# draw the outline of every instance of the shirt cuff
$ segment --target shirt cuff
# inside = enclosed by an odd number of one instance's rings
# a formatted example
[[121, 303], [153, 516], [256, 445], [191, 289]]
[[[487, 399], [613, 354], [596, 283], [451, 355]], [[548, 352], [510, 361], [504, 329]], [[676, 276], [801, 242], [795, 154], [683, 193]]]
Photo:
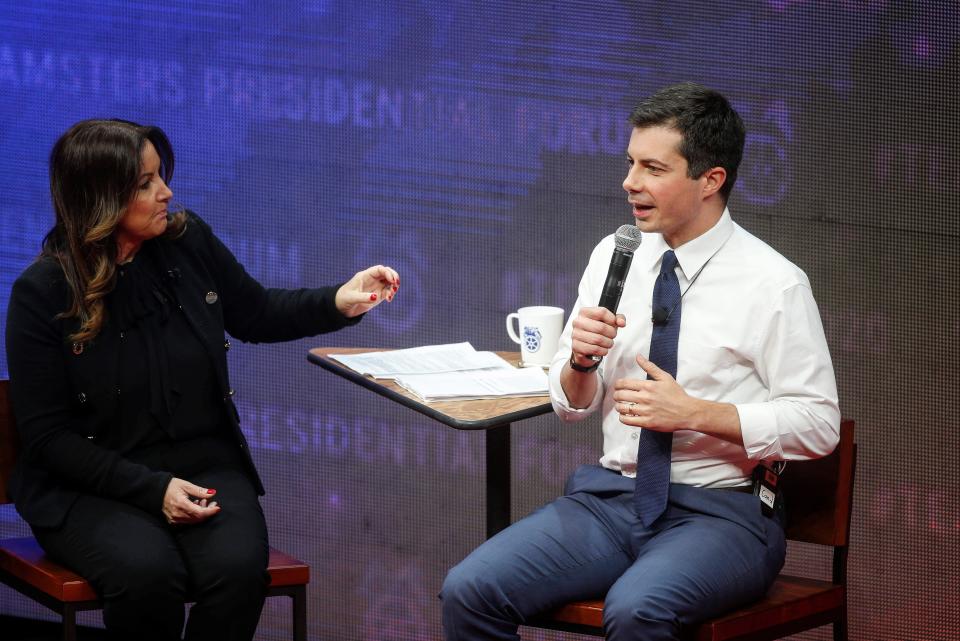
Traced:
[[586, 418], [600, 407], [603, 396], [604, 385], [601, 373], [602, 365], [597, 372], [598, 380], [595, 394], [589, 405], [584, 408], [574, 408], [570, 406], [561, 384], [560, 379], [563, 368], [566, 363], [566, 359], [554, 363], [549, 372], [548, 378], [551, 402], [555, 412], [563, 421], [574, 422]]
[[735, 404], [739, 417], [743, 444], [749, 459], [757, 460], [782, 458], [782, 453], [779, 443], [779, 436], [777, 428], [777, 416], [774, 408], [771, 403], [763, 402], [759, 403]]

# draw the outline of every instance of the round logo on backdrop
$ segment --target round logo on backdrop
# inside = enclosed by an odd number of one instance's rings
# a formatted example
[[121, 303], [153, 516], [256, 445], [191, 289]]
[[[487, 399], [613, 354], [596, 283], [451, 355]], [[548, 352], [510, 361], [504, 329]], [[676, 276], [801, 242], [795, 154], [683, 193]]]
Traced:
[[525, 326], [523, 330], [523, 339], [526, 350], [530, 353], [536, 352], [540, 349], [542, 336], [540, 330], [536, 327], [531, 327]]
[[436, 287], [425, 287], [426, 274], [430, 274], [432, 265], [423, 257], [425, 253], [420, 237], [414, 232], [405, 231], [395, 235], [393, 244], [394, 250], [385, 253], [379, 238], [372, 236], [364, 241], [356, 255], [355, 265], [373, 265], [379, 263], [390, 266], [399, 273], [402, 284], [398, 294], [399, 305], [381, 306], [372, 314], [372, 320], [375, 324], [392, 332], [407, 331], [416, 327], [422, 321], [427, 305], [427, 291]]

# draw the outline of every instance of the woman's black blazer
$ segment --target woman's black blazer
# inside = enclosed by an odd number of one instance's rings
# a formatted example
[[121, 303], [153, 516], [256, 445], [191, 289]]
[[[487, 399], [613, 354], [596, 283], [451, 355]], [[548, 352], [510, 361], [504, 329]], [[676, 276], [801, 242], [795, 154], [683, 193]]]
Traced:
[[[108, 319], [98, 336], [80, 349], [67, 338], [78, 328], [77, 320], [56, 318], [69, 306], [70, 292], [58, 261], [44, 257], [29, 266], [13, 285], [7, 319], [6, 344], [12, 404], [21, 440], [21, 453], [9, 489], [21, 516], [33, 526], [57, 527], [81, 491], [127, 502], [159, 514], [170, 473], [153, 471], [98, 443], [98, 436], [123, 427], [117, 424], [119, 382], [124, 378], [116, 355], [121, 333]], [[189, 212], [185, 233], [177, 239], [155, 238], [166, 274], [173, 280], [178, 302], [214, 365], [225, 415], [238, 448], [242, 449], [260, 494], [264, 489], [250, 457], [233, 400], [227, 368], [225, 333], [245, 342], [280, 342], [335, 330], [360, 320], [343, 318], [333, 303], [338, 286], [315, 289], [282, 290], [264, 288], [249, 274], [199, 217]]]

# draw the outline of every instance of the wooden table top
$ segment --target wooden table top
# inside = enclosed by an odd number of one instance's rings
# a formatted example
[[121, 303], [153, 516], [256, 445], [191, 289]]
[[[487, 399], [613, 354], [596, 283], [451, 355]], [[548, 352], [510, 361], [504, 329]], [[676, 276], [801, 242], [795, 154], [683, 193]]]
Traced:
[[[309, 350], [308, 360], [339, 376], [347, 379], [454, 428], [469, 430], [486, 429], [551, 412], [552, 408], [548, 395], [528, 397], [510, 397], [486, 399], [425, 402], [389, 379], [375, 379], [361, 374], [330, 358], [333, 354], [352, 354], [386, 350], [379, 348], [346, 348], [320, 347]], [[516, 366], [520, 357], [519, 352], [496, 352], [503, 358]]]

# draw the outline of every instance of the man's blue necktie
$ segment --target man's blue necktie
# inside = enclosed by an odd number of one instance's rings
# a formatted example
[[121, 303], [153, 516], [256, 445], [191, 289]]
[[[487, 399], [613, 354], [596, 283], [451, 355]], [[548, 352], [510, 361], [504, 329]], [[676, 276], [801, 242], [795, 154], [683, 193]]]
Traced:
[[[643, 525], [648, 527], [662, 514], [666, 507], [669, 485], [673, 433], [642, 429], [639, 436], [634, 504], [635, 510]], [[681, 319], [681, 296], [679, 283], [675, 270], [677, 260], [673, 250], [668, 250], [663, 255], [660, 273], [655, 284], [652, 303], [655, 320], [652, 332], [649, 360], [675, 378], [677, 373], [678, 342]]]

